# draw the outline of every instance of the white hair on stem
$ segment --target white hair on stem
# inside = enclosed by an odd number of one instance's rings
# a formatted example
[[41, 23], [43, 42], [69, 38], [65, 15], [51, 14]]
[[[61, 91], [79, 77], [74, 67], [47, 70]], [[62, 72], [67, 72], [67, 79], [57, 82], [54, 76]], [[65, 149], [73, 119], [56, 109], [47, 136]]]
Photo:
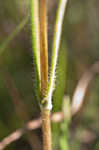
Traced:
[[64, 15], [67, 2], [67, 0], [60, 0], [59, 2], [59, 6], [58, 8], [56, 20], [54, 32], [53, 46], [52, 50], [52, 54], [51, 67], [49, 81], [48, 89], [47, 94], [45, 98], [47, 101], [48, 99], [48, 104], [46, 108], [47, 109], [51, 110], [52, 108], [52, 101], [51, 103], [52, 99], [53, 91], [54, 87], [53, 89], [54, 86], [55, 74], [57, 61], [59, 48], [60, 44], [62, 30], [62, 26]]

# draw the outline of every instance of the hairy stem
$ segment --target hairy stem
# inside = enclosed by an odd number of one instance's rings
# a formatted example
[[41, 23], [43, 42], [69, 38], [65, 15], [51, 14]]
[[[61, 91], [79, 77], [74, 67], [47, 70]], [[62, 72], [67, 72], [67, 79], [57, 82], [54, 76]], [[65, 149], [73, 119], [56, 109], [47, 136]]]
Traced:
[[48, 88], [48, 48], [47, 31], [47, 3], [46, 5], [47, 1], [48, 0], [39, 0], [39, 13], [40, 29], [40, 61], [41, 77], [41, 91], [42, 99], [41, 103], [42, 111], [42, 124], [43, 140], [43, 150], [49, 150], [53, 149], [51, 147], [51, 133], [50, 116], [50, 110], [46, 109], [46, 108], [48, 101], [48, 100], [43, 102], [43, 98], [45, 97], [47, 88]]
[[43, 138], [43, 150], [51, 150], [52, 149], [51, 144], [51, 130], [50, 117], [50, 110], [42, 110], [42, 124]]

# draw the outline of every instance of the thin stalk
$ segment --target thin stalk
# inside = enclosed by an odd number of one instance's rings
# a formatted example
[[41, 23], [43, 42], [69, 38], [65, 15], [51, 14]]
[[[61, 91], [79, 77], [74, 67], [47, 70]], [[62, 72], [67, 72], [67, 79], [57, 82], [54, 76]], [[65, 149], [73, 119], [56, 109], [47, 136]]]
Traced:
[[33, 51], [33, 55], [35, 68], [36, 84], [37, 91], [37, 95], [40, 101], [39, 102], [41, 107], [42, 115], [42, 122], [43, 140], [43, 149], [46, 150], [51, 150], [51, 137], [50, 120], [50, 110], [47, 109], [46, 106], [49, 100], [43, 101], [44, 96], [45, 97], [46, 90], [48, 87], [48, 48], [47, 43], [48, 45], [47, 36], [47, 9], [46, 0], [30, 0], [31, 3], [30, 4], [31, 17], [32, 29], [32, 33]]
[[40, 29], [40, 61], [41, 77], [41, 91], [42, 99], [41, 103], [42, 117], [42, 124], [43, 140], [43, 150], [50, 150], [52, 149], [51, 144], [51, 131], [50, 114], [50, 110], [47, 108], [46, 107], [48, 102], [48, 98], [46, 101], [43, 101], [44, 96], [45, 98], [47, 87], [48, 89], [48, 48], [47, 31], [47, 0], [39, 0], [39, 13]]

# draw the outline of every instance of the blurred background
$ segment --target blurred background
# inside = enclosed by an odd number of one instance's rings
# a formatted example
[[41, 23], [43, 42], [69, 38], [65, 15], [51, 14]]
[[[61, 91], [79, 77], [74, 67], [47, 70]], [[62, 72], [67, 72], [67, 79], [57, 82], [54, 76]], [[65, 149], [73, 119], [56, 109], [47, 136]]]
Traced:
[[[53, 99], [53, 109], [52, 113], [62, 111], [63, 99], [64, 95], [68, 95], [70, 100], [71, 105], [73, 102], [73, 97], [76, 88], [81, 89], [87, 91], [84, 93], [83, 102], [79, 110], [74, 114], [70, 120], [68, 127], [65, 131], [69, 131], [63, 134], [61, 126], [63, 122], [61, 123], [52, 123], [52, 132], [53, 144], [54, 150], [63, 150], [59, 144], [62, 137], [62, 134], [68, 140], [69, 150], [74, 150], [72, 149], [81, 150], [99, 150], [99, 115], [98, 117], [99, 109], [99, 79], [98, 75], [99, 69], [99, 33], [98, 35], [99, 29], [99, 1], [95, 0], [69, 0], [67, 6], [66, 12], [64, 18], [63, 31], [57, 67], [56, 72], [56, 88], [54, 92]], [[7, 136], [18, 128], [22, 128], [27, 121], [40, 117], [40, 110], [36, 99], [35, 90], [35, 77], [33, 69], [32, 47], [31, 34], [31, 27], [29, 11], [29, 0], [8, 0], [0, 2], [0, 142]], [[25, 133], [20, 139], [19, 139], [9, 145], [4, 149], [9, 150], [15, 150], [19, 149], [28, 150], [42, 150], [42, 133], [41, 128]], [[53, 32], [56, 14], [57, 4], [58, 6], [58, 0], [49, 0], [48, 3], [48, 21], [49, 57], [49, 66], [50, 66]], [[71, 108], [76, 109], [76, 106]]]

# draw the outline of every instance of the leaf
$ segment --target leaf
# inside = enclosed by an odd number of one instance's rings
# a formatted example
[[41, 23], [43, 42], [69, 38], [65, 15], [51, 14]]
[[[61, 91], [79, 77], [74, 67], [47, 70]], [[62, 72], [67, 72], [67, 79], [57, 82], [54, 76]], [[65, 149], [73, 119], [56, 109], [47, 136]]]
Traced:
[[35, 90], [37, 98], [39, 101], [39, 103], [41, 99], [40, 92], [40, 35], [39, 20], [39, 1], [37, 0], [30, 0], [30, 10], [31, 18], [30, 16], [31, 20], [31, 25], [32, 35], [32, 39], [33, 55], [34, 70], [35, 72]]
[[1, 56], [4, 51], [5, 51], [9, 44], [16, 36], [23, 28], [27, 22], [28, 21], [28, 17], [26, 17], [18, 24], [20, 25], [17, 25], [16, 29], [9, 35], [7, 39], [5, 39], [5, 41], [1, 44], [0, 49], [0, 54]]
[[64, 15], [67, 2], [67, 0], [60, 0], [59, 3], [58, 9], [57, 13], [55, 26], [54, 33], [53, 45], [52, 52], [51, 66], [50, 71], [49, 82], [48, 87], [47, 94], [45, 98], [46, 99], [48, 99], [48, 105], [50, 106], [48, 106], [51, 110], [52, 106], [52, 102], [51, 101], [52, 99], [53, 89], [55, 81], [55, 74], [57, 61], [59, 48], [60, 44], [61, 34], [62, 30], [62, 26]]

